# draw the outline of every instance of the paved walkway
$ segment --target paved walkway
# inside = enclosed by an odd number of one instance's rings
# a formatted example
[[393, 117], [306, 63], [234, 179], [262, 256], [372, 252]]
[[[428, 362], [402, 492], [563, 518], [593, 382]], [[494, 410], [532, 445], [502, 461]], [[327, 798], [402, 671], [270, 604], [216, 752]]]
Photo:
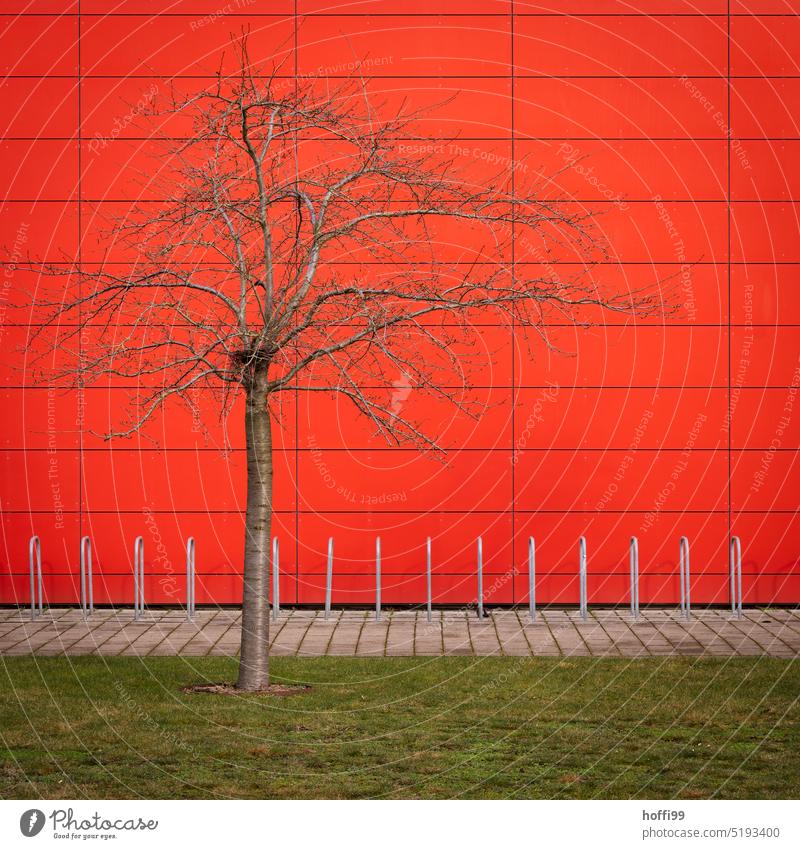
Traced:
[[[376, 622], [372, 611], [332, 611], [328, 621], [320, 610], [285, 610], [271, 626], [272, 651], [275, 655], [410, 656], [457, 655], [564, 656], [757, 656], [800, 657], [800, 611], [774, 608], [745, 610], [740, 621], [724, 610], [697, 610], [687, 624], [674, 610], [648, 610], [634, 624], [625, 610], [592, 609], [585, 624], [574, 610], [550, 610], [537, 613], [537, 623], [529, 623], [527, 611], [493, 610], [481, 621], [472, 611], [435, 611], [430, 624], [424, 611], [384, 611], [381, 622]], [[0, 655], [80, 655], [85, 654], [149, 656], [166, 655], [235, 655], [239, 648], [240, 611], [229, 609], [198, 610], [194, 622], [188, 622], [182, 610], [148, 610], [139, 621], [133, 621], [132, 609], [99, 610], [86, 622], [75, 609], [55, 609], [32, 621], [27, 611], [0, 608]]]

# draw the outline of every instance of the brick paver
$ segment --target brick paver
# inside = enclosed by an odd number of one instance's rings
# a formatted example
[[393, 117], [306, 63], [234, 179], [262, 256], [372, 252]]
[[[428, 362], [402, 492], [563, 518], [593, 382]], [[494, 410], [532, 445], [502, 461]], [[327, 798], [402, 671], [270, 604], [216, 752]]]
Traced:
[[[378, 622], [373, 611], [337, 610], [326, 620], [322, 611], [283, 609], [271, 626], [272, 652], [277, 655], [314, 656], [431, 656], [435, 655], [644, 657], [655, 656], [770, 656], [792, 658], [800, 657], [800, 610], [783, 608], [751, 608], [738, 620], [728, 611], [716, 609], [695, 610], [687, 622], [678, 611], [666, 609], [645, 610], [635, 623], [624, 609], [591, 609], [585, 623], [574, 609], [538, 610], [535, 623], [530, 622], [527, 610], [495, 609], [479, 620], [474, 610], [434, 610], [429, 623], [426, 612], [384, 609]], [[0, 655], [84, 655], [183, 656], [236, 655], [239, 649], [241, 612], [229, 609], [200, 609], [190, 623], [180, 610], [150, 609], [136, 622], [130, 609], [100, 609], [86, 620], [76, 609], [56, 608], [31, 621], [28, 611], [0, 608]]]

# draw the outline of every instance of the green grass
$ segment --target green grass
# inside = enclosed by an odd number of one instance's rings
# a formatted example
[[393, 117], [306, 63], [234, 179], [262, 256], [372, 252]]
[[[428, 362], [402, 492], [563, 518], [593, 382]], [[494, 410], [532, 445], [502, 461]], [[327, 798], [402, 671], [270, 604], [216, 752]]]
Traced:
[[25, 658], [3, 658], [0, 667], [0, 789], [1, 797], [167, 797], [294, 797], [733, 798], [797, 798], [800, 787], [797, 753], [800, 748], [800, 663], [773, 659], [680, 659], [676, 660], [459, 658], [403, 659], [277, 659], [272, 662], [275, 681], [312, 683], [309, 694], [281, 698], [217, 696], [181, 693], [181, 684], [233, 679], [236, 663], [226, 658]]

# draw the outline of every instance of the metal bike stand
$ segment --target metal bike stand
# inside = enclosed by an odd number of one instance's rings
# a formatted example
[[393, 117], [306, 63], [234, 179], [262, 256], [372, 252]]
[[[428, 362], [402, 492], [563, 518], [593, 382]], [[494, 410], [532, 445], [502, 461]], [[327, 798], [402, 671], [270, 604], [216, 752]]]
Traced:
[[426, 570], [427, 588], [427, 620], [430, 624], [432, 620], [432, 580], [431, 573], [432, 569], [431, 548], [431, 537], [427, 538], [426, 552], [427, 556], [426, 560], [427, 566]]
[[272, 615], [273, 621], [277, 621], [280, 613], [280, 593], [279, 578], [280, 574], [279, 557], [279, 542], [277, 536], [272, 540], [272, 567], [273, 589], [273, 594]]
[[631, 616], [634, 621], [638, 619], [640, 610], [639, 605], [639, 561], [638, 540], [636, 536], [630, 538], [629, 560], [630, 568], [630, 606]]
[[733, 536], [730, 541], [729, 559], [731, 610], [738, 620], [742, 618], [742, 559], [741, 542], [739, 536]]
[[689, 620], [691, 616], [690, 577], [690, 553], [688, 537], [682, 536], [679, 543], [679, 563], [681, 590], [681, 611], [684, 619]]
[[80, 604], [82, 613], [85, 618], [92, 615], [94, 609], [93, 604], [92, 550], [90, 536], [83, 536], [80, 542]]
[[381, 620], [381, 542], [379, 536], [376, 540], [376, 592], [375, 615], [375, 621], [378, 622]]
[[479, 619], [482, 619], [484, 615], [483, 600], [483, 552], [482, 537], [479, 537], [477, 541], [477, 614]]
[[324, 617], [326, 620], [330, 617], [331, 602], [332, 578], [333, 562], [333, 556], [334, 544], [332, 536], [328, 541], [327, 564], [325, 602], [325, 610]]
[[[30, 588], [30, 616], [31, 620], [42, 615], [43, 611], [42, 590], [42, 579], [41, 546], [39, 537], [35, 535], [30, 538], [29, 545], [29, 566]], [[36, 568], [34, 569], [34, 559], [36, 562]], [[34, 576], [34, 571], [36, 572], [36, 580]]]
[[139, 536], [135, 539], [134, 546], [134, 621], [138, 621], [142, 616], [144, 609], [144, 542], [143, 537]]
[[531, 536], [528, 543], [528, 566], [529, 588], [529, 615], [531, 623], [536, 622], [536, 605], [535, 582], [535, 542], [533, 537]]
[[191, 537], [187, 540], [186, 551], [186, 581], [187, 591], [186, 606], [187, 620], [192, 621], [195, 614], [195, 539]]
[[587, 590], [587, 555], [586, 538], [581, 536], [579, 542], [579, 578], [580, 600], [580, 615], [583, 621], [587, 621], [588, 613]]

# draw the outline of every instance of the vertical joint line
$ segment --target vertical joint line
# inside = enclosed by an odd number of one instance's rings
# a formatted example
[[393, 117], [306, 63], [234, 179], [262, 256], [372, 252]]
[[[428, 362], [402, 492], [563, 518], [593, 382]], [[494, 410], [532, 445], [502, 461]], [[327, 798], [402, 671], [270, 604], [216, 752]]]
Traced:
[[[299, 590], [300, 583], [299, 578], [299, 528], [300, 506], [299, 463], [299, 389], [295, 388], [293, 393], [295, 402], [294, 420], [295, 430], [294, 468], [295, 504], [295, 603], [300, 603]], [[298, 94], [298, 0], [294, 0], [293, 31], [293, 65], [295, 98]]]
[[[512, 200], [516, 200], [515, 131], [515, 51], [514, 47], [515, 33], [515, 1], [511, 0], [510, 11], [511, 115], [511, 188]], [[511, 414], [512, 460], [516, 445], [515, 411], [517, 402], [516, 379], [516, 342], [515, 309], [511, 310], [511, 332], [512, 336], [511, 355], [512, 359], [511, 368], [512, 399]], [[512, 603], [516, 604], [516, 581], [514, 581], [514, 571], [516, 560], [516, 464], [512, 462], [511, 469], [511, 491], [512, 576]], [[515, 219], [512, 217], [511, 240], [511, 261], [512, 287], [516, 286], [516, 261], [515, 240], [516, 230]]]
[[731, 276], [732, 243], [731, 236], [732, 225], [731, 186], [731, 145], [733, 129], [731, 117], [731, 1], [727, 0], [726, 30], [727, 46], [726, 77], [727, 118], [726, 147], [726, 214], [727, 302], [727, 317], [728, 377], [727, 386], [728, 408], [727, 451], [728, 470], [727, 479], [727, 497], [728, 539], [732, 533], [732, 506], [731, 493], [732, 457], [731, 453], [733, 420], [732, 413], [732, 388], [731, 384], [732, 366], [732, 308], [731, 299], [732, 295]]
[[[79, 273], [82, 269], [82, 106], [82, 62], [81, 49], [82, 19], [81, 0], [77, 1], [76, 35], [77, 39], [76, 50], [77, 66], [76, 70], [77, 88], [77, 170], [77, 261]], [[83, 537], [84, 531], [83, 499], [84, 425], [82, 412], [85, 408], [83, 396], [84, 391], [83, 376], [80, 371], [83, 363], [83, 333], [79, 331], [78, 340], [79, 395], [78, 400], [80, 415], [78, 430], [79, 443], [78, 448], [78, 503], [79, 537]], [[82, 305], [78, 304], [78, 327], [82, 327]], [[79, 275], [79, 299], [82, 293]]]

